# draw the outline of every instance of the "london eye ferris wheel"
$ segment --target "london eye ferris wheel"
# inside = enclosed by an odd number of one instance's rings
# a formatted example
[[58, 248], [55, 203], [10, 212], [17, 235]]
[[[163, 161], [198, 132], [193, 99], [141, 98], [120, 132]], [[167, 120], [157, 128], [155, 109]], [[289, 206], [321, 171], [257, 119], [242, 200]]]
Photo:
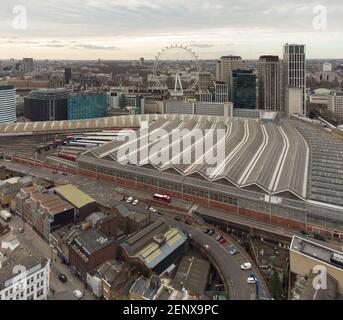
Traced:
[[153, 72], [151, 84], [153, 88], [164, 90], [168, 90], [172, 96], [182, 96], [185, 90], [192, 90], [196, 88], [198, 84], [198, 75], [200, 71], [200, 66], [197, 54], [189, 47], [181, 45], [172, 45], [162, 49], [156, 56], [153, 68]]

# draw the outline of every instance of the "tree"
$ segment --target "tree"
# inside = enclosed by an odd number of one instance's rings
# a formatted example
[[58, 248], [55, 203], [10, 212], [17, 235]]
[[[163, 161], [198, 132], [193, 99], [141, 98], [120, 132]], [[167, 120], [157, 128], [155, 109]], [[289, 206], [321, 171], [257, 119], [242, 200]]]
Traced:
[[274, 298], [276, 300], [280, 300], [282, 295], [282, 286], [278, 272], [273, 267], [272, 278], [271, 276], [270, 287], [270, 291], [272, 298]]

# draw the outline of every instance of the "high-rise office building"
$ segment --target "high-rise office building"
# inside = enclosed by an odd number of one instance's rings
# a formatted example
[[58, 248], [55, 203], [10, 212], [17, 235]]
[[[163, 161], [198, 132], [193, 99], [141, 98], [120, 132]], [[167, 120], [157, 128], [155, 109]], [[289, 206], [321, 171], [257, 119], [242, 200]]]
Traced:
[[256, 76], [252, 70], [234, 70], [232, 74], [233, 80], [232, 93], [234, 108], [256, 109]]
[[140, 60], [140, 66], [144, 66], [145, 59], [143, 58], [145, 57], [141, 57]]
[[70, 84], [70, 82], [72, 78], [72, 72], [71, 68], [65, 68], [65, 84]]
[[106, 92], [87, 91], [85, 92], [73, 93], [69, 95], [68, 100], [68, 114], [67, 119], [69, 120], [88, 119], [104, 117], [108, 116], [107, 109], [108, 101]]
[[264, 55], [266, 56], [261, 56], [257, 64], [258, 91], [258, 108], [264, 110], [283, 111], [282, 86], [282, 65], [280, 61], [278, 56]]
[[35, 121], [46, 121], [63, 120], [67, 120], [68, 110], [68, 97], [71, 91], [64, 88], [60, 88], [58, 89], [45, 89], [33, 90], [28, 97], [24, 97], [24, 116], [28, 119]]
[[25, 74], [26, 74], [30, 73], [34, 71], [34, 63], [33, 58], [23, 58], [22, 68], [22, 72]]
[[283, 75], [284, 80], [283, 84], [284, 96], [285, 98], [287, 95], [287, 91], [289, 87], [299, 87], [302, 91], [302, 113], [306, 115], [306, 46], [302, 44], [287, 44], [284, 46], [283, 57], [283, 62], [284, 66]]
[[15, 122], [16, 120], [16, 91], [14, 87], [15, 86], [7, 85], [0, 85], [0, 123], [6, 123]]
[[219, 81], [226, 82], [224, 83], [230, 84], [232, 77], [232, 71], [235, 70], [244, 70], [248, 69], [244, 61], [242, 61], [241, 57], [237, 56], [222, 56], [217, 62], [216, 76], [216, 80]]

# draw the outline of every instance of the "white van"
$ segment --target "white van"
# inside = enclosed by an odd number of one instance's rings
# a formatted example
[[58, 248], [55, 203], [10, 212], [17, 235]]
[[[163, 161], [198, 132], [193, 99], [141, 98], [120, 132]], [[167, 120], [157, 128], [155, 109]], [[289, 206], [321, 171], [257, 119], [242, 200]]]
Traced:
[[127, 204], [129, 204], [133, 201], [133, 197], [130, 196], [126, 201]]
[[75, 297], [76, 298], [79, 300], [82, 299], [83, 295], [81, 291], [79, 290], [75, 290], [73, 293], [73, 294]]
[[251, 263], [245, 263], [241, 265], [241, 270], [245, 271], [250, 270], [251, 270], [252, 266]]
[[6, 210], [1, 210], [0, 212], [0, 216], [5, 222], [9, 222], [11, 219], [12, 215]]

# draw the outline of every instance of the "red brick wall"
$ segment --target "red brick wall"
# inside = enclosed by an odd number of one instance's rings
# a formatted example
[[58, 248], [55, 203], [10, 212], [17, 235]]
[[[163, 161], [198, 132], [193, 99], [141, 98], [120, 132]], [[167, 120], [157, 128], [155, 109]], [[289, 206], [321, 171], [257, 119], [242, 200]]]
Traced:
[[[235, 206], [208, 200], [194, 196], [180, 193], [162, 188], [158, 189], [157, 187], [148, 185], [141, 183], [137, 183], [120, 178], [113, 177], [102, 174], [98, 174], [98, 179], [106, 181], [110, 181], [129, 188], [136, 189], [153, 193], [161, 193], [190, 202], [197, 203], [217, 209], [228, 211], [228, 212], [237, 214], [237, 207]], [[285, 218], [273, 216], [270, 218], [269, 214], [263, 213], [243, 208], [239, 208], [239, 213], [240, 215], [277, 225], [285, 226], [292, 229], [299, 230], [306, 230], [305, 224], [301, 222], [292, 220]], [[19, 162], [28, 165], [39, 167], [45, 167], [51, 169], [57, 170], [57, 166], [18, 157], [13, 157], [13, 161]], [[78, 174], [91, 178], [96, 178], [96, 173], [87, 170], [79, 169]], [[332, 236], [333, 232], [320, 226], [315, 227], [320, 230], [322, 236], [328, 235]], [[69, 169], [59, 168], [60, 171], [74, 172], [74, 170]], [[307, 232], [313, 232], [313, 227], [308, 225]], [[343, 238], [342, 234], [340, 238]]]
[[270, 218], [268, 214], [260, 212], [258, 212], [248, 209], [243, 208], [239, 208], [239, 213], [240, 215], [255, 219], [261, 220], [265, 222], [270, 222]]
[[295, 221], [281, 217], [272, 216], [272, 223], [275, 224], [288, 227], [288, 228], [301, 231], [302, 230], [306, 230], [306, 228], [305, 223], [299, 222], [300, 221]]
[[216, 209], [228, 211], [232, 213], [238, 214], [238, 207], [231, 205], [218, 202], [214, 201], [211, 200], [209, 206]]

